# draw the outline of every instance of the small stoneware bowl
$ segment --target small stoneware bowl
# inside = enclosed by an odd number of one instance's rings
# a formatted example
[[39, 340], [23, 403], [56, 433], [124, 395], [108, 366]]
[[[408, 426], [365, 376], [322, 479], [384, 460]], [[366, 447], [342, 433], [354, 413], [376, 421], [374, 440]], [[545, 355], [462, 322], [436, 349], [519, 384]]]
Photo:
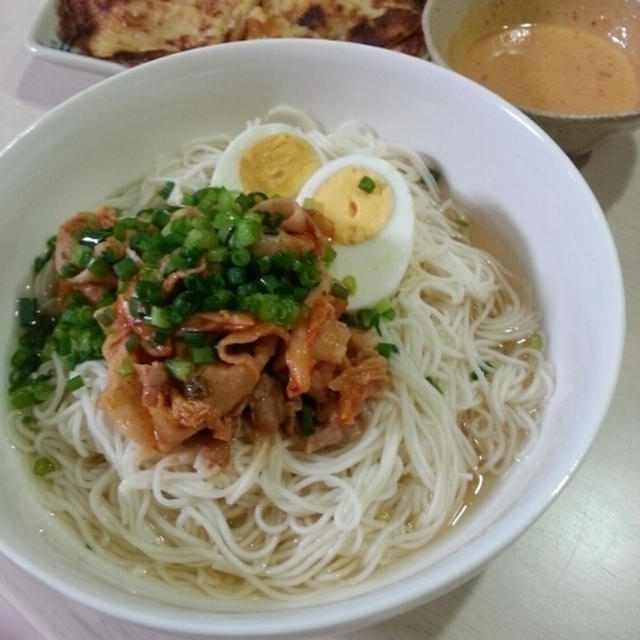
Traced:
[[[571, 156], [575, 158], [589, 152], [602, 140], [611, 136], [627, 133], [640, 126], [640, 1], [615, 0], [605, 3], [594, 0], [486, 0], [428, 0], [423, 15], [423, 27], [428, 53], [435, 63], [471, 77], [470, 67], [462, 67], [463, 56], [474, 44], [490, 38], [509, 38], [508, 46], [513, 46], [515, 37], [531, 36], [533, 26], [551, 26], [557, 37], [574, 36], [597, 46], [581, 56], [577, 64], [594, 70], [594, 56], [610, 55], [624, 61], [628, 77], [608, 81], [617, 96], [624, 85], [625, 92], [637, 95], [634, 103], [625, 104], [622, 108], [585, 110], [580, 113], [570, 110], [544, 108], [522, 99], [517, 99], [491, 87], [508, 99], [536, 122]], [[544, 54], [530, 62], [522, 75], [540, 82], [540, 89], [552, 95], [553, 89], [548, 83], [549, 75], [542, 77], [540, 71], [547, 73], [549, 62], [547, 47]], [[601, 91], [595, 85], [587, 88], [594, 95]], [[556, 78], [566, 89], [568, 78]], [[606, 75], [608, 71], [599, 71], [589, 76], [596, 79], [600, 72]], [[477, 81], [488, 86], [487, 81], [475, 77]], [[601, 57], [602, 69], [608, 65]]]

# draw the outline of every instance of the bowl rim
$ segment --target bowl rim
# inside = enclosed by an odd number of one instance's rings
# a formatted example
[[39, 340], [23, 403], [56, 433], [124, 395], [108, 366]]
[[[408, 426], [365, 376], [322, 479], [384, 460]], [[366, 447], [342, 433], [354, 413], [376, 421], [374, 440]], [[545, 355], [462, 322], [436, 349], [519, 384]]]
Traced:
[[[589, 428], [582, 435], [579, 448], [572, 457], [574, 464], [559, 481], [541, 483], [528, 502], [536, 508], [518, 506], [504, 519], [498, 530], [484, 531], [467, 546], [476, 554], [470, 559], [451, 556], [446, 572], [437, 579], [437, 588], [426, 594], [420, 572], [403, 581], [401, 590], [395, 582], [349, 598], [349, 607], [332, 608], [337, 602], [285, 609], [287, 616], [273, 616], [272, 612], [229, 613], [210, 611], [190, 619], [177, 619], [168, 614], [141, 612], [130, 605], [108, 602], [79, 588], [51, 572], [45, 573], [26, 556], [13, 550], [0, 537], [0, 550], [17, 565], [60, 593], [93, 609], [134, 623], [169, 631], [205, 635], [213, 633], [245, 638], [247, 628], [252, 628], [251, 637], [298, 637], [301, 632], [327, 632], [370, 625], [403, 612], [445, 593], [468, 580], [521, 535], [545, 512], [582, 463], [598, 432], [615, 391], [623, 353], [625, 316], [622, 274], [613, 239], [603, 214], [598, 222], [603, 241], [611, 255], [615, 279], [617, 308], [613, 310], [618, 326], [612, 349], [611, 371], [616, 373], [609, 378]], [[602, 211], [596, 199], [573, 164], [542, 129], [514, 106], [483, 87], [450, 70], [408, 55], [363, 44], [293, 38], [284, 40], [261, 40], [234, 42], [186, 51], [152, 61], [107, 78], [73, 96], [39, 118], [0, 152], [0, 164], [25, 139], [37, 136], [41, 128], [53, 126], [64, 113], [68, 105], [98, 98], [116, 86], [142, 74], [155, 74], [159, 80], [173, 69], [185, 71], [191, 61], [206, 61], [224, 54], [234, 55], [246, 51], [257, 56], [263, 51], [277, 51], [279, 56], [291, 58], [299, 48], [320, 53], [329, 49], [346, 56], [366, 50], [367, 58], [374, 60], [395, 57], [399, 65], [429, 65], [432, 74], [446, 76], [456, 75], [468, 90], [488, 99], [552, 147], [554, 152], [564, 157], [567, 171], [585, 185], [585, 197], [590, 199], [594, 210]], [[310, 612], [331, 612], [331, 617], [309, 616]], [[437, 565], [434, 572], [442, 574]], [[262, 623], [263, 628], [251, 627]]]
[[[521, 103], [509, 102], [516, 108], [535, 118], [550, 120], [581, 123], [604, 122], [610, 122], [623, 123], [632, 121], [640, 118], [640, 105], [635, 109], [628, 110], [611, 113], [600, 113], [578, 114], [541, 109], [533, 107]], [[436, 46], [433, 36], [432, 22], [431, 17], [434, 12], [438, 11], [440, 6], [437, 0], [428, 0], [423, 9], [421, 23], [428, 56], [433, 62], [459, 75], [464, 75], [450, 66], [440, 49]], [[478, 0], [483, 3], [489, 0]]]

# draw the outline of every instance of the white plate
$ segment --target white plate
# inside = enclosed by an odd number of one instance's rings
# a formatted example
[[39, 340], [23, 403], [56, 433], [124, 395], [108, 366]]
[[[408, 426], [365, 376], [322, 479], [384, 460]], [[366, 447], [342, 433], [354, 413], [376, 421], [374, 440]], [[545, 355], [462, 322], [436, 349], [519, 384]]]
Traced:
[[38, 56], [50, 62], [78, 69], [109, 75], [115, 74], [125, 69], [124, 65], [91, 57], [61, 41], [57, 33], [58, 20], [55, 5], [55, 0], [47, 0], [43, 5], [25, 39], [27, 48]]

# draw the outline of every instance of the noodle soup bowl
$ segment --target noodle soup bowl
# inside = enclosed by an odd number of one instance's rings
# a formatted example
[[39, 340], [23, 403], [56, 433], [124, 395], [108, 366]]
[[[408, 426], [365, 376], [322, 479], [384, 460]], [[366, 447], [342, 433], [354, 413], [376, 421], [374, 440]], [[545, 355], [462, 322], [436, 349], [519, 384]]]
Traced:
[[[570, 0], [560, 3], [549, 0], [510, 0], [506, 2], [491, 0], [429, 0], [424, 9], [422, 24], [429, 56], [435, 63], [466, 74], [470, 70], [462, 66], [464, 57], [474, 43], [486, 42], [496, 34], [502, 33], [502, 42], [506, 43], [510, 34], [514, 42], [522, 40], [538, 26], [554, 29], [562, 37], [578, 34], [581, 42], [597, 46], [597, 54], [588, 49], [581, 58], [584, 62], [583, 69], [595, 69], [594, 60], [600, 63], [601, 77], [595, 73], [585, 78], [579, 93], [596, 96], [601, 89], [597, 85], [598, 78], [612, 74], [607, 66], [609, 55], [624, 62], [632, 78], [628, 82], [626, 76], [618, 76], [617, 84], [601, 90], [617, 94], [624, 83], [630, 91], [640, 87], [640, 19], [634, 4], [616, 0], [605, 5], [601, 2]], [[512, 82], [510, 86], [521, 83], [523, 93], [512, 99], [513, 103], [537, 123], [572, 157], [577, 158], [586, 154], [602, 141], [611, 137], [626, 134], [640, 127], [640, 102], [636, 101], [609, 111], [580, 105], [581, 111], [571, 111], [560, 106], [551, 109], [526, 99], [536, 89], [538, 95], [562, 95], [562, 86], [571, 86], [571, 78], [561, 77], [559, 64], [557, 75], [546, 70], [555, 68], [549, 62], [548, 48], [553, 45], [546, 44], [547, 51], [538, 50], [539, 57], [532, 56], [527, 61], [528, 67], [522, 69], [523, 82]], [[570, 72], [568, 62], [564, 71], [580, 78], [579, 60]], [[504, 51], [493, 49], [494, 59]]]
[[[2, 395], [3, 436], [0, 448], [0, 503], [5, 514], [0, 523], [0, 549], [20, 567], [66, 596], [105, 613], [162, 630], [225, 637], [297, 638], [304, 634], [344, 631], [369, 625], [433, 599], [469, 579], [527, 529], [546, 510], [583, 461], [603, 419], [614, 388], [622, 351], [624, 307], [620, 269], [611, 236], [599, 205], [573, 164], [553, 141], [525, 115], [489, 91], [448, 70], [419, 59], [362, 45], [293, 39], [226, 44], [175, 55], [132, 69], [98, 84], [54, 109], [6, 148], [0, 157], [0, 186], [5, 210], [0, 222], [3, 367], [5, 381], [14, 344], [15, 301], [33, 260], [57, 224], [74, 212], [95, 206], [152, 167], [155, 158], [179, 152], [185, 140], [234, 133], [275, 105], [286, 104], [309, 113], [326, 132], [353, 118], [369, 124], [383, 141], [406, 146], [427, 159], [474, 225], [493, 230], [487, 237], [497, 252], [515, 256], [532, 290], [542, 317], [547, 357], [553, 368], [553, 392], [542, 410], [537, 436], [504, 471], [477, 504], [426, 546], [421, 546], [355, 582], [339, 578], [330, 589], [309, 589], [303, 597], [258, 598], [236, 590], [237, 597], [223, 601], [186, 589], [178, 566], [175, 583], [169, 586], [143, 574], [135, 558], [126, 554], [117, 562], [108, 562], [69, 533], [53, 505], [42, 505], [36, 495], [45, 478], [35, 477], [9, 437], [7, 397]], [[105, 491], [89, 477], [83, 478], [99, 503]], [[348, 527], [357, 498], [342, 510], [341, 526]], [[149, 546], [163, 542], [151, 536]]]

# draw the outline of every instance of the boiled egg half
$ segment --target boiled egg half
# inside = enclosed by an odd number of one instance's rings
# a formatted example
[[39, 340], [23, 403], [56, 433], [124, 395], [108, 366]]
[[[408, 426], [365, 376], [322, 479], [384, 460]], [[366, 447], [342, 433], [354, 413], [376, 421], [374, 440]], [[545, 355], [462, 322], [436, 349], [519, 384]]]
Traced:
[[381, 158], [359, 154], [350, 154], [329, 162], [317, 170], [302, 187], [296, 199], [302, 205], [317, 209], [334, 224], [333, 247], [337, 254], [329, 269], [335, 279], [342, 280], [347, 276], [353, 276], [356, 282], [355, 291], [349, 297], [349, 309], [372, 307], [383, 298], [391, 295], [398, 287], [408, 266], [413, 246], [414, 222], [413, 200], [408, 186], [401, 174], [391, 163]]
[[211, 186], [223, 186], [231, 190], [239, 190], [245, 192], [260, 191], [270, 197], [277, 196], [294, 198], [307, 180], [325, 161], [323, 154], [311, 140], [298, 128], [282, 123], [268, 123], [251, 126], [231, 140], [221, 156], [215, 168], [211, 181]]

